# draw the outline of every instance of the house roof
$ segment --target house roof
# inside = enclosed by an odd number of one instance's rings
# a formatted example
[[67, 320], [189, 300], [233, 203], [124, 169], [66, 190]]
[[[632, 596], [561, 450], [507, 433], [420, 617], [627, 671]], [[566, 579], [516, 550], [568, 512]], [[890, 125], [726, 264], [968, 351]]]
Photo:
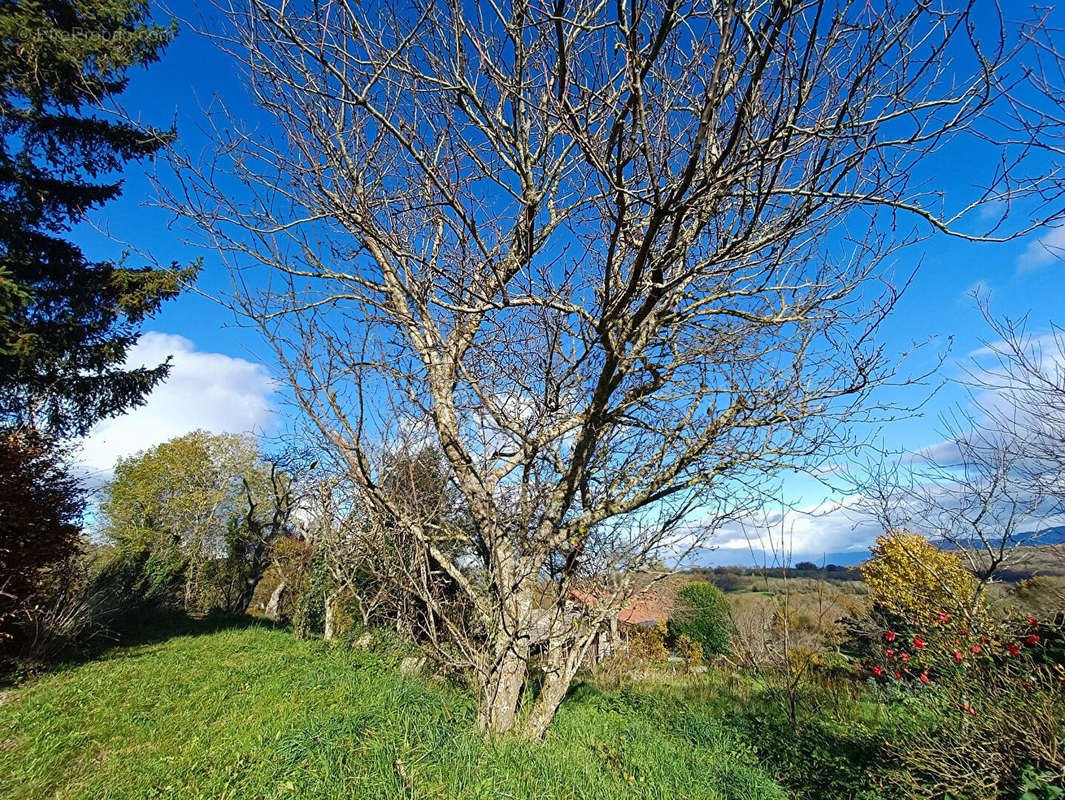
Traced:
[[[672, 605], [665, 596], [653, 591], [643, 591], [630, 596], [623, 604], [617, 616], [618, 621], [629, 625], [644, 626], [663, 624], [669, 620]], [[599, 604], [599, 600], [593, 595], [578, 589], [571, 589], [570, 598], [576, 602], [589, 607], [593, 607]]]
[[670, 607], [665, 598], [654, 592], [645, 592], [631, 599], [623, 606], [618, 615], [618, 620], [623, 623], [639, 626], [647, 626], [659, 624], [663, 624], [669, 620], [670, 614]]

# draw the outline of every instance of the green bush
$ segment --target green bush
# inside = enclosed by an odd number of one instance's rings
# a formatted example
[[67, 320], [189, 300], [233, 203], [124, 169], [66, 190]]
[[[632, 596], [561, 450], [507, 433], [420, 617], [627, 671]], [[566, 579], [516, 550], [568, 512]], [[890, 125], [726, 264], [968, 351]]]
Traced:
[[685, 636], [701, 645], [705, 655], [728, 653], [732, 637], [735, 631], [728, 602], [721, 590], [709, 582], [697, 581], [688, 584], [680, 590], [678, 602], [670, 621], [670, 632], [676, 638]]

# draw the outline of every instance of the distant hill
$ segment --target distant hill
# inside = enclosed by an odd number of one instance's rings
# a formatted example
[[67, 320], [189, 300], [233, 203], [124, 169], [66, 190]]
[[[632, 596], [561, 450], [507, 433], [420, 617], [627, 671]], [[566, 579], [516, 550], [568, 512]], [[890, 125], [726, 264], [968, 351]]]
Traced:
[[[1065, 525], [1034, 531], [1028, 531], [1015, 534], [1012, 546], [1037, 546], [1065, 544]], [[955, 543], [941, 539], [932, 541], [936, 546], [943, 550], [962, 549], [977, 549], [982, 547], [982, 543], [977, 540], [963, 541]]]
[[[685, 562], [684, 566], [697, 568], [702, 567], [779, 567], [783, 565], [771, 555], [757, 551], [752, 555], [750, 550], [704, 548], [694, 552]], [[818, 566], [835, 565], [846, 567], [858, 565], [869, 559], [869, 549], [863, 548], [855, 550], [822, 554], [793, 553], [788, 560], [788, 566], [808, 560]], [[1036, 547], [1056, 545], [1065, 545], [1065, 524], [1036, 531], [1027, 531], [1015, 535], [1012, 547]], [[932, 540], [937, 547], [944, 550], [965, 549], [982, 549], [983, 545], [978, 541], [953, 543], [942, 539]]]
[[[726, 549], [714, 549], [706, 548], [694, 552], [684, 563], [694, 567], [738, 566], [747, 567], [779, 567], [783, 565], [771, 555], [756, 551], [753, 557], [749, 550]], [[812, 562], [819, 567], [828, 565], [853, 566], [868, 560], [870, 551], [866, 548], [858, 550], [842, 552], [813, 554], [793, 553], [787, 561], [789, 565], [805, 561]]]

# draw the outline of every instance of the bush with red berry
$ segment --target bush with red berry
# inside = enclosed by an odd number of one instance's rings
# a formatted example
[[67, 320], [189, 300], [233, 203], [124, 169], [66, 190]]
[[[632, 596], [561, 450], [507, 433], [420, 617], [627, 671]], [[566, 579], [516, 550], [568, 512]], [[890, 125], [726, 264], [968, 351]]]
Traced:
[[1065, 660], [1065, 632], [1061, 617], [1053, 621], [1026, 616], [971, 621], [954, 619], [948, 612], [936, 612], [922, 624], [904, 624], [882, 630], [863, 670], [881, 685], [924, 689], [919, 695], [938, 711], [940, 723], [919, 735], [886, 743], [886, 750], [897, 770], [892, 770], [890, 780], [905, 798], [990, 798], [1019, 796], [1018, 786], [1026, 770], [1065, 782]]
[[873, 651], [863, 668], [876, 679], [886, 681], [914, 681], [929, 683], [964, 672], [994, 670], [1022, 671], [1037, 666], [1062, 666], [1065, 662], [1065, 635], [1059, 623], [1042, 623], [1033, 617], [1011, 618], [995, 622], [988, 619], [974, 620], [956, 619], [946, 612], [937, 610], [925, 623], [904, 625], [898, 629], [890, 628], [882, 632], [880, 646]]

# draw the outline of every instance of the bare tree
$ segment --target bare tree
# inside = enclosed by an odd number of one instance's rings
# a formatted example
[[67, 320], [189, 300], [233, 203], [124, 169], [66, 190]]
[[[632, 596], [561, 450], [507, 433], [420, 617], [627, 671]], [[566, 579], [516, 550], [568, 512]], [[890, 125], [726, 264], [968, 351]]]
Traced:
[[292, 447], [265, 458], [263, 474], [256, 476], [253, 487], [246, 476], [240, 476], [246, 505], [244, 513], [243, 559], [246, 563], [246, 572], [233, 609], [245, 613], [250, 605], [256, 588], [271, 561], [272, 547], [276, 540], [293, 529], [293, 516], [305, 503], [313, 482], [311, 477], [318, 464], [306, 452]]
[[[1065, 50], [1062, 46], [1062, 34], [1061, 19], [1051, 6], [1035, 7], [1036, 18], [1022, 26], [1021, 31], [1025, 45], [1022, 55], [1026, 67], [1025, 91], [1011, 92], [1007, 98], [1010, 113], [997, 117], [998, 129], [994, 139], [999, 142], [1006, 140], [1044, 152], [1052, 159], [1065, 155]], [[1057, 178], [1047, 185], [1048, 190], [1060, 192], [1065, 182], [1060, 161], [1051, 161], [1055, 168], [1050, 171]]]
[[[1047, 531], [1061, 526], [1065, 505], [1065, 338], [1055, 325], [1041, 337], [1031, 334], [1026, 319], [996, 318], [991, 312], [988, 296], [975, 297], [991, 331], [990, 342], [975, 354], [960, 383], [969, 390], [969, 406], [953, 411], [943, 419], [941, 443], [916, 453], [881, 463], [866, 472], [849, 490], [885, 531], [915, 531], [930, 537], [959, 554], [977, 579], [970, 596], [951, 598], [972, 616], [981, 603], [988, 585], [1006, 570], [1026, 567], [1032, 551], [1022, 546], [1043, 544]], [[932, 580], [940, 579], [932, 565], [924, 564], [918, 553], [910, 553]]]
[[1042, 336], [1033, 336], [1026, 319], [997, 318], [992, 315], [987, 298], [983, 298], [981, 307], [994, 339], [984, 350], [993, 363], [977, 364], [968, 377], [978, 393], [976, 397], [978, 407], [987, 427], [1001, 440], [1007, 442], [1018, 454], [1014, 478], [1028, 493], [1042, 499], [1045, 513], [1065, 513], [1065, 331], [1053, 324]]
[[327, 642], [333, 639], [336, 632], [336, 604], [341, 596], [354, 596], [361, 610], [361, 621], [368, 625], [377, 597], [367, 598], [363, 589], [368, 571], [367, 565], [373, 562], [378, 552], [372, 539], [358, 523], [357, 506], [353, 503], [342, 476], [324, 472], [308, 491], [301, 509], [300, 527], [306, 539], [312, 543], [316, 553], [321, 552], [328, 575], [327, 585], [323, 587], [324, 637]]
[[[1019, 544], [1035, 544], [1047, 522], [1048, 498], [1024, 477], [1030, 460], [1021, 442], [977, 415], [958, 411], [946, 418], [944, 442], [923, 451], [881, 463], [858, 477], [852, 489], [858, 509], [868, 515], [889, 535], [897, 534], [896, 543], [928, 580], [974, 625], [980, 624], [987, 587], [1006, 570], [1023, 566], [1027, 553]], [[941, 548], [948, 548], [958, 556], [977, 580], [965, 584], [964, 592], [921, 553], [906, 544], [909, 531], [926, 536]]]
[[[329, 577], [325, 608], [325, 639], [333, 638], [336, 604], [344, 599], [356, 609], [363, 625], [388, 624], [409, 635], [426, 636], [439, 646], [430, 610], [415, 601], [426, 594], [418, 593], [412, 598], [411, 587], [420, 587], [425, 581], [439, 589], [447, 575], [429, 581], [422, 549], [410, 543], [408, 529], [365, 512], [361, 489], [352, 485], [341, 469], [323, 474], [304, 504], [304, 534], [322, 554]], [[429, 450], [413, 455], [393, 454], [383, 476], [383, 487], [406, 520], [417, 519], [422, 527], [432, 527], [441, 547], [455, 557], [454, 545], [467, 539], [467, 533], [455, 534], [449, 546], [442, 534], [452, 522], [461, 530], [461, 521], [444, 519], [454, 506], [447, 503], [448, 478], [441, 472], [443, 458]]]
[[[846, 422], [864, 409], [871, 391], [893, 380], [894, 367], [874, 335], [898, 297], [884, 259], [935, 231], [978, 239], [1005, 239], [1018, 231], [966, 230], [969, 210], [1037, 189], [1008, 181], [1009, 152], [982, 191], [958, 205], [918, 185], [924, 159], [951, 140], [980, 133], [981, 120], [1002, 100], [1011, 49], [995, 27], [988, 50], [978, 45], [969, 6], [946, 11], [925, 3], [715, 2], [559, 0], [536, 4], [248, 2], [227, 8], [228, 29], [217, 38], [245, 68], [262, 125], [217, 117], [218, 158], [179, 163], [184, 192], [167, 201], [194, 220], [232, 265], [238, 310], [260, 327], [282, 366], [298, 405], [342, 463], [374, 530], [402, 535], [410, 558], [396, 573], [427, 610], [441, 654], [472, 670], [480, 690], [479, 725], [487, 731], [511, 731], [534, 657], [545, 675], [523, 731], [542, 737], [602, 622], [636, 589], [637, 571], [653, 557], [692, 547], [713, 526], [692, 519], [724, 516], [772, 470], [798, 467], [846, 442]], [[395, 452], [436, 448], [464, 522], [397, 501], [386, 479]], [[574, 607], [573, 588], [597, 599]]]

